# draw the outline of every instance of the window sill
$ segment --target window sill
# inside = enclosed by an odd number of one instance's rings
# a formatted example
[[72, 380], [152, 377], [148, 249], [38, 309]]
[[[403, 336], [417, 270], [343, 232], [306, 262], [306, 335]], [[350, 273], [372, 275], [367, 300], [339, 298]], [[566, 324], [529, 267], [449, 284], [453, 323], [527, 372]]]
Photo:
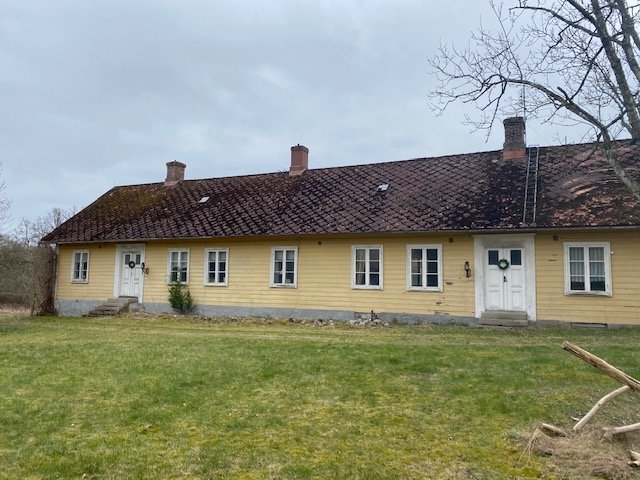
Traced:
[[584, 296], [605, 297], [613, 297], [612, 292], [594, 291], [566, 291], [565, 294], [567, 296]]
[[87, 280], [72, 280], [71, 283], [74, 284], [87, 284], [90, 282]]
[[226, 287], [229, 285], [226, 283], [203, 283], [204, 287]]
[[281, 288], [290, 289], [297, 288], [297, 284], [270, 284], [270, 288]]
[[427, 287], [423, 288], [415, 287], [411, 287], [406, 290], [409, 292], [433, 292], [440, 293], [444, 290], [440, 287]]
[[383, 287], [381, 286], [366, 286], [356, 285], [352, 285], [352, 287], [351, 288], [355, 290], [383, 290]]

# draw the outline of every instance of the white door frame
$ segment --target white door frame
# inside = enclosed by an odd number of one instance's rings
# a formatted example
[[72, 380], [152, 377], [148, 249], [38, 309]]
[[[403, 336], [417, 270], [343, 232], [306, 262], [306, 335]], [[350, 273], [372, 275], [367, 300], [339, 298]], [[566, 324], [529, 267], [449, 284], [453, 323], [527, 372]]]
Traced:
[[[123, 259], [124, 253], [134, 250], [139, 250], [141, 253], [141, 262], [145, 262], [145, 244], [120, 244], [116, 246], [114, 285], [114, 296], [115, 298], [119, 297], [120, 293], [122, 279]], [[145, 275], [143, 273], [140, 278], [140, 289], [138, 299], [139, 304], [143, 302], [144, 282]]]
[[535, 248], [534, 233], [528, 234], [491, 234], [473, 235], [474, 239], [475, 301], [475, 314], [478, 319], [485, 310], [485, 250], [492, 247], [509, 248], [523, 248], [523, 265], [525, 269], [525, 310], [530, 321], [536, 321], [536, 283], [535, 260]]

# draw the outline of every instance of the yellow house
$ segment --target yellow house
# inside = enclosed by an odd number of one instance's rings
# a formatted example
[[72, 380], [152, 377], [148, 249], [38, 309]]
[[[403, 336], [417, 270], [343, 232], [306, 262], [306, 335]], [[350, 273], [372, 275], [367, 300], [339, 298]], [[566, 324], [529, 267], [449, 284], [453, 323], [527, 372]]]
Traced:
[[[308, 169], [308, 148], [298, 145], [291, 148], [290, 172], [185, 181], [183, 162], [168, 162], [165, 182], [114, 188], [42, 239], [58, 246], [56, 305], [62, 315], [88, 314], [112, 298], [131, 303], [129, 308], [156, 313], [171, 311], [167, 287], [177, 279], [193, 294], [197, 313], [205, 315], [283, 317], [348, 320], [374, 314], [383, 321], [518, 325], [526, 323], [572, 322], [606, 324], [640, 324], [640, 284], [633, 276], [640, 266], [640, 206], [613, 173], [597, 144], [525, 148], [523, 118], [506, 119], [504, 150], [333, 168]], [[616, 148], [625, 167], [636, 171], [640, 165], [639, 147], [621, 141]]]

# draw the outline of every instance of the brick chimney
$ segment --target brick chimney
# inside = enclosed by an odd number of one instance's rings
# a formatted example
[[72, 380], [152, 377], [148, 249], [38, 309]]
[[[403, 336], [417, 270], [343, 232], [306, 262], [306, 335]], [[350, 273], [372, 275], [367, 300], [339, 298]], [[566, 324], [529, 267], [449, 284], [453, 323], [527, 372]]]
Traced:
[[186, 164], [174, 160], [166, 163], [167, 169], [167, 176], [164, 183], [165, 186], [171, 186], [176, 184], [184, 180], [184, 175]]
[[517, 159], [521, 159], [525, 157], [525, 151], [526, 145], [525, 136], [526, 130], [524, 117], [512, 117], [504, 120], [505, 140], [503, 148], [503, 160]]
[[306, 147], [299, 144], [291, 147], [291, 164], [289, 172], [290, 176], [295, 176], [300, 175], [305, 172], [308, 168], [308, 155], [309, 151], [307, 147]]

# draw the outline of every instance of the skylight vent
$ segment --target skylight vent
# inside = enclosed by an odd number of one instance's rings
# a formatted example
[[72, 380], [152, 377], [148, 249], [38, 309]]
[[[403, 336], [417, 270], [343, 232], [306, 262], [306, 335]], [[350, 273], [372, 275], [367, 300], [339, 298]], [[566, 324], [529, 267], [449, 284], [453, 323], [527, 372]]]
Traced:
[[209, 196], [203, 196], [199, 201], [198, 203], [202, 204], [207, 202], [209, 200]]
[[387, 183], [383, 183], [378, 186], [376, 191], [379, 193], [382, 193], [387, 191], [389, 187], [389, 184]]

